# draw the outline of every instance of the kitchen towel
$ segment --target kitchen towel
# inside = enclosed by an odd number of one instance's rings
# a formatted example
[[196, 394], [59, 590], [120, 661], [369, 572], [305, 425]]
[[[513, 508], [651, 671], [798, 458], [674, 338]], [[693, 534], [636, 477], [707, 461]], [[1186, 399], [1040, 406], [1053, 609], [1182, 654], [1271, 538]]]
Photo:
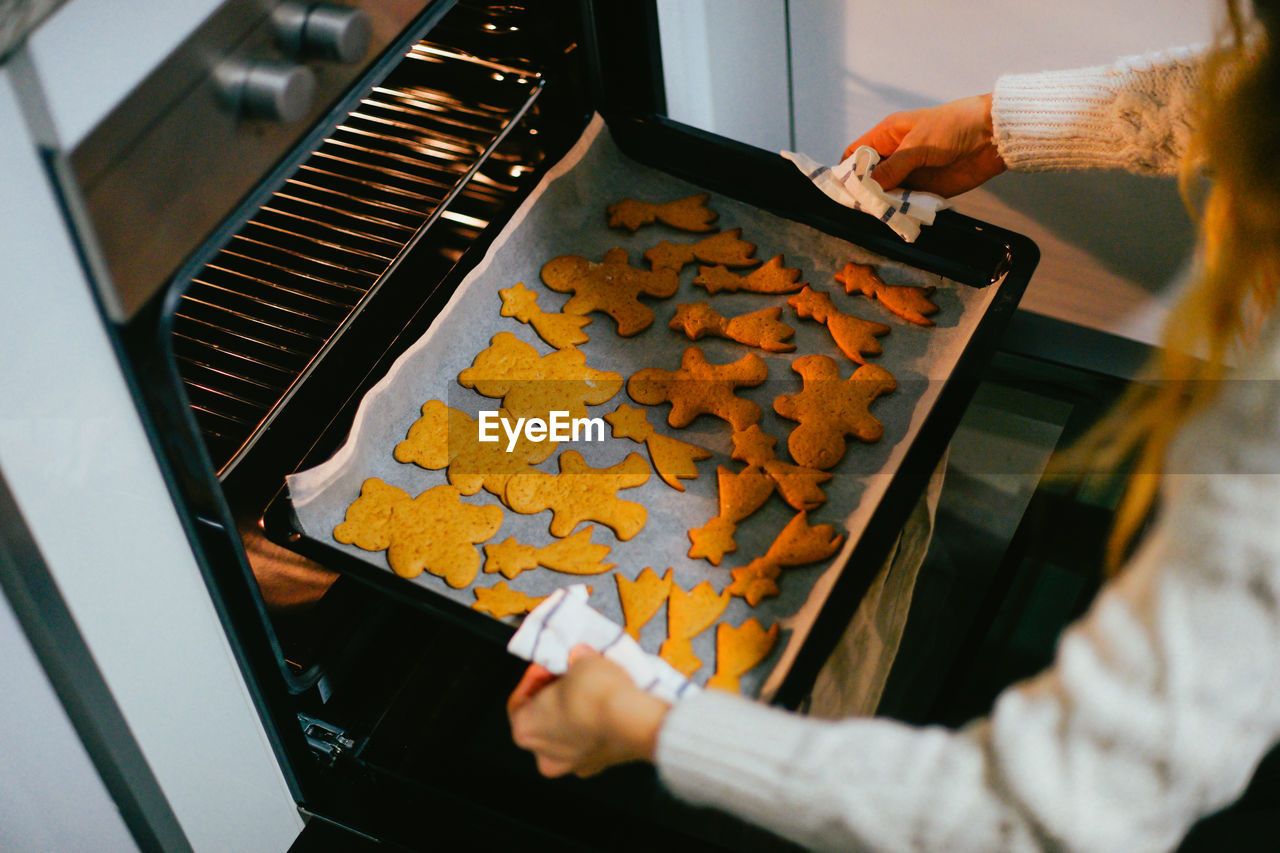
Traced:
[[843, 205], [872, 215], [884, 222], [907, 242], [915, 242], [922, 226], [933, 224], [936, 212], [949, 206], [949, 202], [938, 195], [906, 189], [883, 190], [870, 174], [880, 159], [878, 152], [870, 146], [861, 146], [835, 167], [827, 167], [801, 153], [785, 151], [780, 152], [783, 157], [793, 162], [824, 194]]
[[508, 650], [514, 655], [541, 665], [554, 674], [562, 674], [567, 670], [569, 652], [575, 645], [586, 644], [621, 666], [638, 686], [667, 702], [674, 702], [701, 689], [661, 658], [647, 653], [623, 628], [588, 605], [589, 590], [586, 585], [576, 584], [554, 592], [527, 616], [508, 644]]

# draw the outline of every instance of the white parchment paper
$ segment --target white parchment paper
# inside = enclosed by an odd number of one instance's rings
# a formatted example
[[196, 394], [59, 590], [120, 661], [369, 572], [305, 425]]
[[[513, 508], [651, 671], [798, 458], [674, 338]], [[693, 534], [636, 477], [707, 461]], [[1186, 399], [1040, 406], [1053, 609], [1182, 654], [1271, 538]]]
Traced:
[[[447, 481], [446, 473], [397, 462], [391, 453], [431, 398], [473, 415], [500, 403], [458, 385], [457, 376], [498, 332], [509, 331], [545, 355], [553, 350], [529, 326], [501, 316], [498, 290], [522, 281], [537, 293], [542, 310], [557, 312], [569, 297], [542, 286], [539, 271], [547, 259], [566, 253], [599, 261], [612, 246], [627, 248], [632, 266], [647, 268], [642, 252], [662, 240], [686, 242], [699, 238], [655, 223], [634, 233], [608, 228], [604, 206], [625, 197], [661, 202], [702, 191], [699, 187], [624, 157], [597, 115], [578, 142], [526, 200], [423, 337], [408, 350], [362, 401], [347, 441], [329, 461], [288, 478], [290, 497], [305, 533], [390, 572], [384, 554], [338, 544], [331, 535], [366, 478], [377, 477], [414, 495]], [[900, 388], [873, 404], [872, 411], [885, 425], [884, 439], [872, 445], [853, 442], [825, 488], [830, 500], [810, 515], [810, 523], [833, 523], [850, 534], [841, 552], [828, 563], [783, 570], [780, 595], [752, 607], [736, 596], [720, 619], [736, 626], [754, 615], [766, 626], [781, 621], [783, 636], [767, 660], [741, 679], [744, 694], [769, 696], [776, 689], [924, 419], [998, 288], [971, 288], [880, 258], [853, 244], [713, 193], [711, 202], [722, 228], [741, 227], [763, 260], [780, 253], [815, 289], [829, 293], [840, 309], [893, 326], [876, 361], [896, 375]], [[795, 512], [776, 495], [738, 528], [738, 549], [718, 566], [688, 558], [688, 531], [717, 515], [717, 464], [739, 471], [744, 464], [731, 459], [730, 426], [705, 415], [679, 431], [666, 425], [667, 405], [649, 408], [649, 421], [661, 432], [714, 451], [681, 494], [653, 475], [644, 486], [619, 492], [621, 498], [642, 502], [649, 512], [646, 527], [630, 541], [620, 543], [609, 529], [597, 523], [591, 541], [610, 545], [614, 571], [632, 579], [649, 565], [660, 574], [672, 566], [675, 581], [687, 590], [706, 579], [719, 591], [731, 583], [730, 570], [762, 554]], [[796, 356], [818, 352], [835, 358], [847, 377], [855, 366], [836, 348], [824, 326], [799, 318], [782, 297], [745, 293], [711, 295], [692, 284], [696, 265], [684, 268], [676, 297], [645, 301], [657, 312], [653, 326], [632, 338], [617, 337], [612, 319], [599, 313], [585, 330], [592, 339], [581, 347], [590, 366], [628, 376], [645, 366], [676, 370], [690, 340], [667, 326], [680, 302], [707, 301], [726, 317], [783, 304], [782, 320], [796, 329], [794, 353], [770, 354], [726, 340], [707, 337], [698, 342], [712, 363], [728, 363], [751, 351], [766, 359], [770, 377], [763, 386], [738, 391], [765, 410], [761, 428], [778, 439], [779, 458], [790, 461], [785, 442], [794, 424], [773, 414], [773, 398], [802, 389], [790, 365]], [[832, 276], [849, 261], [874, 262], [888, 283], [937, 285], [935, 327], [923, 328], [904, 322], [863, 297], [846, 295]], [[513, 588], [539, 596], [576, 582], [592, 584], [591, 606], [622, 623], [613, 573], [583, 578], [538, 568], [507, 582]], [[648, 458], [646, 447], [628, 439], [563, 444], [539, 469], [555, 473], [558, 453], [573, 446], [596, 468], [615, 464], [634, 451]], [[524, 516], [508, 510], [493, 543], [512, 537], [538, 547], [550, 543], [550, 512]], [[491, 586], [504, 577], [481, 572], [471, 587], [455, 590], [429, 573], [408, 581], [471, 606], [476, 586]], [[705, 662], [693, 679], [703, 684], [715, 667], [714, 629], [693, 639], [694, 652]], [[655, 653], [666, 635], [665, 606], [642, 630], [641, 645]], [[601, 417], [629, 400], [625, 391], [590, 413]], [[502, 505], [482, 490], [465, 502]]]

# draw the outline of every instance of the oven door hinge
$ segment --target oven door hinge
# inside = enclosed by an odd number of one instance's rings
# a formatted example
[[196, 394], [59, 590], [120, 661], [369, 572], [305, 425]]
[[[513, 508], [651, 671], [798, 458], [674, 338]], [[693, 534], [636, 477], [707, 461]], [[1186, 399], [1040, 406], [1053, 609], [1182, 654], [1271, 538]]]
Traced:
[[299, 712], [297, 716], [309, 746], [323, 765], [332, 766], [341, 759], [356, 751], [357, 742], [346, 734], [346, 730], [342, 728]]

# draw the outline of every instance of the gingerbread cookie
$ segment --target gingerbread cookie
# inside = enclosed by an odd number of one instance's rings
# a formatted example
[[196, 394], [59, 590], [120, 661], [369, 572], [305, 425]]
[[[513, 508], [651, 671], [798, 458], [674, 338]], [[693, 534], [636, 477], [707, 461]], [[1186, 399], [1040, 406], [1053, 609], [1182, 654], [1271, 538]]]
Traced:
[[780, 294], [794, 292], [806, 285], [799, 281], [800, 269], [783, 267], [783, 256], [777, 254], [758, 269], [745, 276], [741, 276], [729, 271], [724, 265], [700, 267], [699, 273], [692, 282], [705, 288], [711, 293], [744, 291], [765, 294]]
[[775, 622], [766, 632], [757, 619], [753, 617], [744, 622], [740, 627], [734, 628], [723, 622], [717, 625], [716, 638], [716, 671], [705, 685], [710, 688], [720, 689], [736, 693], [740, 690], [739, 677], [763, 661], [775, 644], [779, 631], [779, 624]]
[[876, 338], [888, 334], [892, 328], [887, 325], [866, 320], [838, 311], [827, 294], [814, 291], [806, 285], [799, 293], [791, 297], [788, 302], [802, 318], [811, 318], [826, 325], [835, 343], [846, 356], [857, 363], [866, 364], [866, 355], [880, 355], [883, 349]]
[[672, 405], [667, 422], [674, 427], [688, 426], [698, 414], [712, 414], [728, 422], [736, 429], [743, 429], [760, 420], [761, 410], [754, 402], [737, 397], [733, 392], [738, 386], [753, 387], [765, 381], [768, 373], [767, 364], [752, 352], [732, 364], [709, 365], [700, 347], [691, 346], [683, 353], [681, 369], [673, 372], [655, 368], [646, 368], [632, 375], [627, 384], [628, 394], [638, 402], [648, 406], [669, 401]]
[[491, 588], [478, 588], [474, 590], [477, 600], [472, 606], [473, 609], [490, 614], [495, 618], [501, 619], [511, 615], [524, 614], [530, 612], [549, 596], [533, 597], [508, 587], [506, 581], [500, 581]]
[[369, 550], [386, 550], [390, 566], [398, 575], [408, 578], [417, 577], [425, 570], [444, 579], [453, 588], [463, 588], [475, 578], [481, 559], [474, 546], [492, 537], [501, 525], [503, 513], [498, 506], [477, 506], [461, 503], [458, 487], [441, 484], [411, 499], [402, 491], [373, 478], [365, 481], [361, 494], [348, 509], [345, 520], [334, 529], [335, 540]]
[[624, 403], [604, 418], [611, 424], [613, 438], [628, 438], [646, 444], [654, 469], [667, 484], [678, 491], [685, 491], [680, 479], [696, 479], [698, 474], [695, 462], [712, 457], [712, 453], [706, 449], [657, 433], [647, 419], [646, 410], [631, 407]]
[[923, 326], [935, 325], [926, 315], [934, 314], [939, 307], [927, 298], [936, 290], [931, 286], [888, 285], [877, 275], [873, 267], [850, 262], [839, 272], [835, 274], [835, 279], [843, 284], [847, 294], [858, 292], [870, 299], [877, 300], [889, 311], [910, 322]]
[[663, 577], [659, 578], [651, 567], [646, 567], [633, 582], [620, 574], [615, 574], [619, 597], [624, 617], [625, 629], [634, 639], [639, 640], [641, 628], [647, 623], [668, 598], [672, 585], [672, 576], [673, 570], [669, 568]]
[[669, 270], [674, 273], [696, 260], [707, 264], [720, 265], [731, 268], [756, 266], [761, 261], [753, 257], [757, 245], [740, 239], [741, 228], [721, 232], [692, 244], [680, 244], [664, 241], [644, 253], [654, 271]]
[[828, 524], [808, 525], [806, 511], [800, 511], [771, 544], [765, 555], [744, 566], [731, 570], [733, 582], [725, 592], [744, 597], [753, 608], [765, 597], [779, 594], [777, 580], [783, 568], [807, 564], [828, 558], [839, 549], [844, 540], [843, 534], [837, 535], [833, 526]]
[[719, 513], [701, 528], [690, 529], [689, 534], [692, 545], [687, 555], [692, 559], [705, 558], [714, 565], [719, 565], [724, 555], [737, 550], [735, 535], [738, 523], [754, 513], [770, 497], [776, 483], [757, 466], [751, 465], [736, 474], [723, 466], [717, 467]]
[[[552, 441], [532, 442], [522, 432], [508, 452], [508, 439], [495, 442], [479, 442], [478, 423], [465, 413], [447, 406], [436, 399], [423, 404], [421, 417], [410, 427], [406, 439], [395, 446], [394, 455], [399, 462], [416, 464], [431, 471], [448, 467], [448, 480], [465, 495], [475, 494], [481, 487], [502, 499], [507, 479], [512, 475], [532, 471], [531, 466], [542, 462], [554, 452], [556, 445]], [[499, 410], [500, 417], [509, 419], [509, 412]]]
[[730, 595], [728, 591], [717, 594], [708, 581], [703, 581], [687, 593], [675, 583], [671, 584], [667, 605], [668, 623], [668, 637], [661, 645], [659, 655], [684, 675], [690, 676], [702, 666], [702, 661], [693, 653], [691, 640], [715, 622], [728, 606]]
[[819, 485], [833, 478], [831, 473], [777, 461], [775, 451], [776, 439], [768, 435], [756, 424], [747, 429], [733, 434], [733, 458], [761, 467], [775, 482], [779, 495], [793, 508], [799, 510], [813, 509], [825, 502], [826, 497]]
[[617, 324], [617, 333], [624, 337], [635, 335], [652, 324], [654, 317], [652, 309], [639, 301], [640, 294], [664, 299], [672, 296], [679, 286], [676, 270], [656, 267], [650, 272], [629, 267], [626, 249], [614, 248], [608, 251], [600, 263], [593, 263], [580, 256], [567, 255], [554, 258], [542, 267], [541, 276], [544, 284], [554, 291], [575, 293], [563, 308], [564, 313], [581, 315], [600, 310], [610, 315]]
[[537, 472], [514, 475], [508, 481], [505, 493], [507, 506], [518, 512], [530, 515], [550, 508], [553, 513], [550, 529], [551, 534], [558, 537], [567, 537], [580, 522], [594, 520], [612, 528], [619, 539], [625, 541], [636, 535], [643, 527], [648, 517], [643, 504], [617, 499], [615, 492], [623, 489], [637, 487], [648, 481], [650, 467], [639, 454], [631, 453], [621, 462], [611, 467], [599, 469], [590, 467], [577, 450], [567, 450], [559, 456], [560, 475], [553, 475]]
[[501, 332], [492, 338], [491, 345], [477, 356], [472, 365], [459, 373], [459, 383], [487, 397], [502, 398], [504, 408], [514, 416], [546, 419], [551, 411], [567, 411], [570, 418], [587, 418], [586, 405], [598, 405], [610, 399], [622, 388], [622, 377], [616, 373], [596, 370], [586, 366], [584, 354], [574, 347], [568, 347], [544, 356], [509, 332]]
[[376, 478], [368, 478], [362, 485], [360, 496], [348, 508], [343, 521], [334, 530], [334, 538], [341, 543], [354, 545], [366, 551], [384, 551], [390, 546], [392, 533], [391, 518], [392, 510], [397, 506], [412, 501], [411, 496], [405, 491]]
[[552, 313], [543, 311], [537, 304], [537, 294], [529, 289], [521, 282], [510, 288], [498, 290], [503, 302], [501, 316], [514, 318], [523, 323], [531, 325], [541, 338], [553, 347], [559, 349], [587, 342], [590, 338], [582, 329], [592, 322], [592, 318], [570, 313]]
[[785, 342], [794, 335], [794, 328], [778, 321], [782, 308], [777, 306], [730, 318], [723, 317], [706, 302], [679, 304], [669, 328], [684, 332], [689, 339], [696, 341], [707, 335], [721, 337], [771, 352], [788, 352], [795, 350], [795, 345]]
[[522, 572], [541, 565], [551, 570], [567, 574], [582, 575], [602, 574], [616, 566], [602, 562], [610, 550], [609, 546], [591, 543], [591, 538], [594, 527], [590, 526], [566, 538], [541, 547], [522, 544], [511, 537], [501, 543], [483, 546], [486, 557], [484, 568], [485, 573], [500, 572], [505, 578], [512, 579]]
[[846, 380], [840, 378], [839, 367], [833, 359], [820, 355], [808, 355], [794, 360], [791, 367], [803, 377], [803, 390], [798, 394], [778, 396], [774, 402], [774, 409], [780, 416], [800, 423], [789, 435], [788, 448], [793, 459], [806, 468], [829, 469], [838, 463], [845, 453], [845, 436], [853, 436], [865, 442], [878, 441], [883, 432], [883, 425], [868, 412], [871, 401], [896, 389], [896, 380], [888, 371], [877, 365], [862, 365]]
[[656, 220], [678, 229], [693, 232], [703, 232], [713, 230], [713, 223], [719, 215], [705, 205], [710, 195], [703, 193], [676, 200], [660, 203], [649, 203], [628, 198], [608, 206], [607, 211], [609, 226], [624, 228], [632, 232]]

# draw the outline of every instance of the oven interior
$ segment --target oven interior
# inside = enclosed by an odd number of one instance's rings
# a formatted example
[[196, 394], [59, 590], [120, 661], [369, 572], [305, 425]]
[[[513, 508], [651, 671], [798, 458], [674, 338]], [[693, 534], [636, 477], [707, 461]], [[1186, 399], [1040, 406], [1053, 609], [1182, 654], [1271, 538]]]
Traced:
[[[741, 198], [784, 214], [805, 209], [809, 219], [883, 253], [976, 285], [1008, 272], [1009, 234], [951, 216], [913, 246], [902, 245], [879, 223], [850, 222], [841, 210], [811, 210], [774, 157], [664, 121], [655, 3], [611, 4], [557, 0], [499, 3], [466, 0], [452, 5], [351, 107], [322, 121], [314, 143], [293, 155], [261, 197], [231, 218], [121, 329], [152, 430], [220, 609], [296, 796], [317, 827], [343, 826], [390, 844], [489, 847], [507, 841], [555, 843], [560, 848], [648, 849], [682, 840], [706, 849], [788, 849], [788, 845], [732, 819], [682, 806], [664, 793], [650, 769], [623, 768], [593, 780], [544, 780], [510, 741], [503, 701], [524, 666], [496, 643], [482, 641], [452, 621], [326, 568], [264, 534], [263, 519], [289, 473], [327, 457], [345, 433], [361, 396], [423, 331], [519, 203], [578, 137], [594, 109], [604, 113], [623, 150], [708, 186], [737, 186], [736, 170], [759, 166], [760, 179], [741, 189]], [[998, 310], [1010, 315], [1020, 288]], [[963, 388], [951, 405], [964, 407]]]

